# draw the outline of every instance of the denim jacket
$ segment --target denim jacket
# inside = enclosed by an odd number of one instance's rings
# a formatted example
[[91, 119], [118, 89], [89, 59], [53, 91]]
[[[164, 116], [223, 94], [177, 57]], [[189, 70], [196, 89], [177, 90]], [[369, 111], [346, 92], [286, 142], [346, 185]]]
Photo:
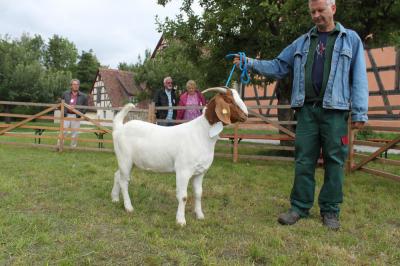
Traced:
[[[363, 45], [357, 33], [352, 30], [344, 28], [340, 23], [340, 32], [335, 42], [333, 50], [331, 68], [323, 100], [323, 108], [329, 109], [352, 110], [352, 121], [367, 121], [368, 101], [369, 92]], [[278, 57], [272, 60], [258, 60], [249, 58], [248, 63], [249, 67], [259, 74], [279, 79], [283, 78], [293, 70], [293, 84], [291, 98], [291, 108], [302, 107], [305, 99], [305, 66], [309, 50], [311, 29], [309, 32], [301, 36], [279, 54]]]

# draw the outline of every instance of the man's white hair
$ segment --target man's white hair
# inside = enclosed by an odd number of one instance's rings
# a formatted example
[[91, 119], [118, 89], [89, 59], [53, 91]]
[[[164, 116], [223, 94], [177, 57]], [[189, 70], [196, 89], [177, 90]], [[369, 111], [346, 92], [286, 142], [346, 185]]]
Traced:
[[166, 82], [166, 81], [171, 80], [172, 82], [172, 78], [169, 76], [167, 77], [165, 77], [163, 81], [164, 85]]
[[70, 85], [71, 85], [75, 82], [79, 84], [77, 85], [80, 85], [80, 81], [77, 79], [73, 79], [70, 81]]
[[[335, 0], [326, 0], [327, 5], [331, 6], [334, 5], [335, 5]], [[309, 0], [309, 2], [315, 1], [317, 0]]]

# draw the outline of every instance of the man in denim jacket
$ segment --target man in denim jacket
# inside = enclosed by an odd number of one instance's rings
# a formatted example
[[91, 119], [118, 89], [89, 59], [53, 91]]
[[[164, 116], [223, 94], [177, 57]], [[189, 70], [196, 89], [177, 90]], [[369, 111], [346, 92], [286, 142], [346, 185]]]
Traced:
[[[274, 60], [264, 60], [248, 59], [248, 65], [253, 71], [262, 75], [282, 79], [291, 72], [293, 73], [293, 84], [291, 98], [291, 105], [296, 111], [297, 122], [295, 146], [295, 178], [290, 198], [291, 206], [289, 211], [279, 216], [278, 222], [285, 225], [295, 224], [300, 218], [307, 217], [314, 201], [315, 183], [315, 167], [322, 148], [325, 169], [324, 182], [320, 192], [318, 201], [323, 224], [329, 228], [336, 230], [340, 227], [339, 218], [340, 204], [343, 200], [343, 194], [342, 190], [344, 175], [344, 165], [347, 155], [348, 147], [347, 130], [347, 120], [351, 109], [352, 126], [360, 129], [367, 120], [368, 100], [368, 87], [363, 45], [359, 37], [354, 31], [345, 28], [339, 23], [335, 23], [333, 17], [336, 11], [335, 0], [309, 0], [310, 13], [315, 26], [307, 33], [301, 36], [286, 48]], [[239, 58], [235, 56], [234, 63], [239, 64]]]

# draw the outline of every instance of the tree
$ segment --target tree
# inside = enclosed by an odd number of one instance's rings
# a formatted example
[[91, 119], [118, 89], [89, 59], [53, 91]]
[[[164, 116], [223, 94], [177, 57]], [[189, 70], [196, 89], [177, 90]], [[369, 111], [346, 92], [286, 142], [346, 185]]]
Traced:
[[[12, 101], [28, 101], [33, 102], [37, 101], [52, 102], [56, 98], [55, 94], [60, 92], [60, 86], [64, 89], [69, 82], [64, 79], [70, 79], [71, 75], [70, 73], [48, 71], [43, 65], [45, 46], [42, 38], [38, 35], [31, 37], [27, 34], [23, 34], [21, 38], [12, 40], [7, 36], [0, 38], [0, 99]], [[13, 107], [8, 105], [4, 106], [5, 112], [11, 112]], [[6, 122], [10, 122], [10, 119], [6, 119]], [[49, 82], [45, 83], [46, 79]]]
[[[137, 68], [137, 64], [130, 64], [126, 62], [121, 62], [119, 63], [117, 68], [120, 70], [124, 71], [128, 71], [135, 72], [133, 71]], [[139, 55], [138, 60], [138, 62], [141, 62], [141, 59]]]
[[[198, 1], [203, 10], [202, 15], [196, 15], [191, 8], [194, 0], [183, 0], [181, 12], [175, 19], [168, 18], [163, 22], [158, 21], [160, 31], [164, 32], [166, 39], [178, 39], [189, 47], [188, 57], [204, 70], [213, 69], [213, 73], [207, 77], [207, 85], [216, 85], [222, 82], [228, 72], [227, 63], [223, 58], [228, 53], [240, 51], [245, 51], [249, 57], [273, 58], [277, 56], [281, 50], [313, 26], [309, 15], [307, 3], [303, 0], [260, 0], [256, 1], [250, 0], [202, 0]], [[397, 31], [400, 23], [400, 1], [392, 0], [377, 1], [373, 0], [362, 1], [358, 0], [337, 0], [338, 10], [336, 16], [336, 20], [357, 31], [363, 40], [372, 33], [374, 37], [370, 47], [390, 44], [391, 34]], [[158, 4], [165, 5], [171, 0], [158, 0]]]
[[0, 60], [0, 94], [2, 99], [23, 101], [29, 98], [37, 100], [35, 99], [38, 94], [34, 89], [35, 85], [38, 81], [40, 76], [45, 70], [41, 63], [43, 58], [44, 42], [40, 36], [36, 35], [32, 38], [27, 34], [23, 34], [20, 39], [11, 40], [7, 35], [5, 38], [0, 40], [0, 56], [3, 60]]
[[38, 96], [38, 102], [53, 102], [58, 100], [61, 96], [63, 92], [67, 89], [72, 78], [71, 72], [67, 71], [47, 71], [42, 75], [40, 77], [38, 83], [36, 87], [40, 92]]
[[[260, 1], [240, 0], [228, 1], [224, 0], [206, 1], [199, 1], [204, 10], [201, 16], [194, 14], [191, 8], [191, 0], [186, 0], [181, 7], [183, 13], [174, 20], [168, 19], [163, 23], [159, 24], [160, 30], [164, 32], [167, 38], [181, 40], [190, 46], [190, 58], [205, 71], [213, 69], [207, 80], [207, 85], [212, 86], [223, 83], [229, 71], [231, 62], [227, 62], [224, 58], [226, 54], [239, 51], [245, 51], [248, 56], [253, 57], [271, 58], [277, 55], [283, 47], [293, 41], [299, 34], [310, 26], [310, 21], [303, 18], [307, 15], [307, 9], [298, 7], [304, 5], [304, 0], [278, 1]], [[170, 1], [159, 1], [160, 4], [165, 4]]]
[[[168, 18], [163, 22], [158, 21], [159, 28], [167, 39], [178, 39], [189, 47], [187, 57], [206, 75], [205, 82], [206, 86], [214, 86], [223, 83], [229, 71], [228, 62], [223, 59], [226, 54], [244, 50], [249, 57], [274, 58], [288, 45], [303, 33], [307, 32], [312, 26], [307, 3], [303, 0], [260, 0], [256, 1], [250, 0], [202, 0], [198, 1], [203, 10], [201, 15], [195, 14], [192, 9], [193, 0], [183, 0], [181, 12], [175, 19]], [[369, 35], [374, 35], [372, 41], [368, 43], [368, 47], [387, 45], [399, 40], [398, 26], [400, 22], [400, 0], [384, 0], [380, 1], [370, 0], [365, 1], [357, 0], [336, 0], [338, 8], [336, 16], [336, 20], [357, 31], [363, 40]], [[277, 96], [279, 104], [288, 104], [290, 99], [291, 84], [290, 77], [278, 82]], [[278, 110], [278, 115], [282, 116], [283, 120], [290, 120], [292, 113]], [[171, 0], [158, 0], [158, 4], [165, 5]], [[260, 77], [251, 81], [256, 83], [264, 81]]]
[[77, 50], [74, 44], [66, 39], [55, 35], [50, 40], [47, 46], [40, 35], [36, 35], [32, 37], [28, 34], [23, 34], [20, 38], [12, 39], [8, 36], [0, 37], [0, 99], [12, 101], [28, 101], [55, 102], [60, 95], [62, 91], [66, 90], [72, 77], [78, 77], [82, 83], [82, 90], [88, 91], [91, 86], [97, 70], [100, 65], [92, 50], [88, 52], [82, 51], [78, 64], [76, 64], [77, 56]]
[[99, 67], [100, 67], [100, 64], [97, 58], [93, 52], [93, 50], [89, 50], [88, 52], [82, 51], [81, 55], [80, 55], [76, 70], [77, 77], [80, 81], [80, 87], [83, 92], [89, 92], [93, 84], [94, 79]]
[[[32, 37], [27, 34], [23, 34], [20, 38], [12, 39], [8, 36], [0, 37], [0, 100], [17, 101], [40, 102], [55, 102], [58, 97], [60, 97], [62, 91], [67, 88], [72, 76], [71, 72], [68, 70], [47, 69], [44, 64], [46, 51], [46, 46], [42, 38], [38, 35]], [[11, 112], [14, 106], [4, 106], [5, 112]]]
[[196, 81], [199, 88], [204, 88], [205, 84], [205, 77], [204, 73], [200, 72], [198, 67], [191, 61], [188, 55], [190, 53], [189, 48], [187, 45], [178, 41], [171, 40], [168, 44], [168, 47], [157, 54], [155, 58], [150, 58], [151, 54], [149, 50], [146, 51], [145, 58], [143, 62], [140, 61], [135, 65], [120, 64], [121, 67], [131, 70], [135, 73], [136, 82], [140, 84], [145, 83], [149, 92], [149, 96], [154, 95], [155, 91], [163, 86], [163, 79], [167, 76], [171, 76], [178, 91], [182, 92], [186, 87], [186, 82], [191, 79]]
[[392, 38], [392, 36], [396, 31], [399, 35], [400, 13], [400, 1], [396, 0], [383, 0], [379, 1], [373, 0], [341, 0], [336, 2], [339, 9], [335, 18], [342, 23], [355, 30], [360, 36], [362, 40], [366, 40], [367, 36], [371, 35], [373, 39], [368, 42], [368, 47], [372, 48], [375, 47], [381, 47], [389, 45], [394, 45], [396, 44]]
[[398, 50], [400, 47], [400, 29], [399, 31], [393, 32], [390, 36], [391, 41], [395, 46]]
[[47, 48], [45, 52], [45, 66], [49, 69], [53, 69], [58, 70], [75, 72], [76, 64], [78, 57], [78, 52], [76, 47], [74, 43], [70, 42], [68, 39], [61, 37], [57, 35], [53, 35], [49, 40]]

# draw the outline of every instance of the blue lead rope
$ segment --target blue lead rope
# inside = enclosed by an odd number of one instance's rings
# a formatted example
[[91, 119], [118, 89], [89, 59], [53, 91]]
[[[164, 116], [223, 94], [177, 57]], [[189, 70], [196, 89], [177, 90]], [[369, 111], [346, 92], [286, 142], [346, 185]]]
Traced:
[[[241, 57], [240, 58], [240, 62], [239, 67], [240, 71], [241, 69], [240, 82], [244, 84], [248, 84], [250, 82], [250, 78], [247, 69], [247, 60], [246, 56], [244, 52], [240, 52], [236, 54], [230, 54], [226, 55], [225, 59], [232, 59], [237, 56]], [[229, 76], [225, 85], [227, 88], [230, 83], [232, 76], [236, 67], [236, 64], [234, 64], [230, 72]]]

